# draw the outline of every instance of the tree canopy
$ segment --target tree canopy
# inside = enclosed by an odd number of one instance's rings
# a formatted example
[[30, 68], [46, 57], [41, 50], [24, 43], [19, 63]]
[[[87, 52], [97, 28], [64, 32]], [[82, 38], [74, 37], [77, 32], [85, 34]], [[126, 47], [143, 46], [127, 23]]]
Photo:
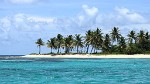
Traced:
[[[64, 36], [60, 34], [59, 34], [55, 37], [49, 38], [51, 39], [46, 42], [47, 47], [51, 49], [51, 53], [85, 53], [89, 53], [112, 54], [139, 54], [150, 53], [150, 37], [149, 32], [144, 32], [146, 31], [141, 30], [138, 32], [137, 33], [133, 30], [132, 30], [125, 36], [121, 35], [120, 31], [118, 27], [114, 27], [110, 32], [111, 33], [106, 34], [102, 33], [102, 30], [98, 28], [95, 30], [90, 30], [86, 31], [85, 36], [80, 34], [70, 35]], [[44, 43], [41, 38], [37, 40], [36, 44], [38, 45], [39, 49], [39, 55], [40, 53], [40, 49], [44, 44]], [[55, 50], [55, 52], [52, 51]], [[89, 51], [90, 49], [90, 53]], [[56, 51], [57, 49], [57, 52]], [[64, 52], [61, 52], [62, 51]]]

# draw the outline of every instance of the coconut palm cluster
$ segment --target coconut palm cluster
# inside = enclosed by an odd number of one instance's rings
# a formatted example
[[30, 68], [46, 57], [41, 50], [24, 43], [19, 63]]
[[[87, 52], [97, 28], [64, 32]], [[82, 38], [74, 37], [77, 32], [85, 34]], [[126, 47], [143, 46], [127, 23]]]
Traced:
[[39, 53], [40, 55], [41, 47], [42, 46], [46, 46], [51, 49], [50, 53], [52, 54], [56, 53], [59, 54], [63, 53], [67, 54], [72, 53], [84, 53], [97, 54], [95, 53], [104, 54], [145, 54], [150, 53], [150, 37], [149, 32], [144, 32], [146, 31], [141, 30], [138, 32], [137, 33], [133, 30], [129, 32], [130, 33], [125, 36], [121, 35], [120, 31], [118, 27], [114, 27], [110, 32], [111, 33], [106, 34], [102, 33], [102, 30], [98, 28], [95, 30], [90, 30], [86, 31], [85, 36], [80, 35], [82, 34], [78, 34], [72, 35], [64, 36], [60, 34], [59, 34], [55, 37], [51, 38], [45, 42], [43, 42], [41, 38], [38, 39], [36, 43], [38, 45], [39, 49]]

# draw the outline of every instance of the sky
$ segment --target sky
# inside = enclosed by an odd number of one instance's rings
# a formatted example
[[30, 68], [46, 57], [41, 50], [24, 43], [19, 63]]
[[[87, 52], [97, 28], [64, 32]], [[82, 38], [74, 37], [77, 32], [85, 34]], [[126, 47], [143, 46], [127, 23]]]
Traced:
[[[21, 54], [23, 55], [33, 53], [37, 53], [38, 51], [37, 45], [35, 43], [38, 38], [42, 38], [45, 42], [58, 34], [61, 34], [65, 36], [71, 34], [80, 34], [84, 35], [86, 31], [90, 29], [95, 30], [97, 27], [103, 30], [101, 31], [105, 33], [110, 33], [111, 29], [114, 27], [119, 27], [119, 28], [121, 32], [124, 36], [129, 33], [130, 30], [136, 30], [136, 33], [137, 32], [141, 30], [149, 31], [150, 33], [150, 8], [149, 6], [150, 0], [0, 0], [0, 54], [3, 55], [17, 55]], [[50, 49], [46, 48], [46, 46], [42, 48], [42, 52], [45, 53], [50, 52]]]

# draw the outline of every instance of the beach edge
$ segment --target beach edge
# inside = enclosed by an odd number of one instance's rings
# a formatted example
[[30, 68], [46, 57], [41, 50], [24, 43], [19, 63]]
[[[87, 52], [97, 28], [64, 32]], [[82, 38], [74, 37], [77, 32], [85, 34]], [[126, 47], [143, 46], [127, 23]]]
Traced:
[[150, 58], [150, 54], [142, 54], [128, 55], [94, 55], [88, 54], [84, 55], [80, 54], [77, 54], [73, 55], [30, 55], [20, 56], [23, 58]]

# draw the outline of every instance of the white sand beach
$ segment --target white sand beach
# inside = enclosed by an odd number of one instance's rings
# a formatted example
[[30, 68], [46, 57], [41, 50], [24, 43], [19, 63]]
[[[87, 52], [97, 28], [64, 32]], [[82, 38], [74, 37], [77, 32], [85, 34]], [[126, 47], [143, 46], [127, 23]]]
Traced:
[[148, 54], [145, 55], [143, 54], [129, 55], [93, 55], [87, 54], [85, 55], [77, 54], [75, 55], [26, 55], [21, 57], [26, 58], [150, 58], [150, 55]]

